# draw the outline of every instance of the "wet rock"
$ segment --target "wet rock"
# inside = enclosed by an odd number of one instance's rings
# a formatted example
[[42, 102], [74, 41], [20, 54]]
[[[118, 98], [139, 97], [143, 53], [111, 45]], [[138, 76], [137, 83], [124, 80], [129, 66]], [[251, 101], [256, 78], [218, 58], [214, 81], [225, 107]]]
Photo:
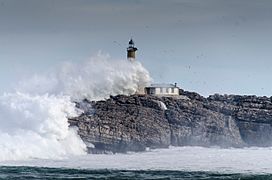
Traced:
[[135, 95], [127, 96], [121, 95], [115, 96], [111, 96], [108, 100], [93, 102], [86, 100], [77, 103], [77, 107], [83, 111], [80, 116], [69, 120], [71, 126], [77, 126], [79, 130], [79, 134], [86, 144], [93, 144], [95, 147], [89, 147], [90, 153], [96, 153], [138, 151], [143, 151], [147, 148], [162, 148], [170, 145], [177, 146], [193, 145], [204, 146], [237, 147], [252, 146], [268, 146], [272, 145], [272, 105], [271, 98], [265, 97], [248, 96], [226, 95], [220, 95], [216, 94], [206, 98], [196, 93], [180, 90], [180, 96], [174, 97], [158, 97], [146, 95]]

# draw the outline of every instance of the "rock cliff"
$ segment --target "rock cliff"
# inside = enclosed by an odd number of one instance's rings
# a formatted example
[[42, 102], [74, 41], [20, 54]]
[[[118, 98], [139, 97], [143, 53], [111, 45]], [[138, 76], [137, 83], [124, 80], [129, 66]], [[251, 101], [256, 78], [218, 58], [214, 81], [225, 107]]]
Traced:
[[96, 147], [89, 146], [89, 151], [93, 153], [108, 152], [142, 151], [148, 148], [162, 148], [170, 145], [177, 146], [193, 145], [204, 146], [237, 147], [254, 146], [272, 146], [272, 98], [251, 96], [225, 95], [212, 95], [207, 98], [203, 97], [196, 93], [180, 90], [180, 96], [176, 97], [158, 97], [146, 95], [134, 95], [128, 96], [120, 95], [112, 97], [104, 101], [93, 102], [86, 100], [77, 103], [77, 107], [83, 110], [83, 113], [78, 117], [69, 120], [70, 126], [77, 126], [79, 130], [79, 134], [86, 144], [92, 144]]

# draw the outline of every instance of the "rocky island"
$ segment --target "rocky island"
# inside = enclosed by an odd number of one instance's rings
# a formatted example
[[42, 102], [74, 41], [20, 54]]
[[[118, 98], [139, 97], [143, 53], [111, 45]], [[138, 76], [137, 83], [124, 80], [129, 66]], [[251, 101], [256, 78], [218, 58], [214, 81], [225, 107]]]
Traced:
[[185, 91], [181, 89], [179, 96], [171, 97], [162, 97], [147, 95], [135, 95], [127, 96], [123, 95], [111, 96], [109, 99], [101, 101], [90, 101], [86, 100], [76, 103], [78, 108], [82, 109], [83, 113], [78, 117], [69, 119], [70, 126], [77, 126], [79, 135], [86, 144], [92, 144], [95, 146], [88, 146], [89, 153], [94, 153], [138, 151], [143, 151], [147, 148], [164, 148], [170, 146], [187, 146], [191, 145], [204, 146], [235, 147], [262, 146], [272, 146], [272, 98], [267, 97], [228, 95], [212, 95], [206, 98], [196, 93]]

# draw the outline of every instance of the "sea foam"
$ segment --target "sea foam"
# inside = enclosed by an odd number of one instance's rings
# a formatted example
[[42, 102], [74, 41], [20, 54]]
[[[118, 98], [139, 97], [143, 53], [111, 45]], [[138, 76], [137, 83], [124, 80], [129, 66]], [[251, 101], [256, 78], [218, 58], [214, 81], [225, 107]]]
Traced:
[[261, 174], [272, 173], [272, 158], [268, 158], [272, 156], [272, 147], [262, 148], [257, 147], [245, 148], [233, 148], [225, 149], [214, 147], [207, 148], [205, 147], [191, 147], [171, 147], [167, 149], [158, 149], [152, 150], [142, 153], [114, 154], [115, 155], [97, 154], [86, 155], [80, 156], [76, 156], [66, 159], [56, 161], [51, 159], [49, 160], [37, 160], [25, 161], [7, 162], [3, 165], [13, 165], [18, 166], [22, 165], [26, 166], [39, 166], [69, 168], [92, 169], [98, 170], [99, 169], [137, 170], [160, 170], [183, 171], [185, 172], [200, 171], [226, 173], [240, 173]]
[[13, 92], [6, 93], [0, 96], [0, 161], [9, 160], [21, 160], [33, 158], [52, 159], [58, 159], [72, 155], [81, 155], [86, 153], [86, 146], [77, 133], [77, 129], [69, 127], [68, 118], [77, 116], [81, 113], [79, 109], [76, 109], [74, 101], [77, 101], [86, 98], [90, 100], [99, 100], [107, 98], [111, 95], [124, 94], [128, 95], [136, 92], [136, 91], [149, 83], [150, 79], [148, 72], [139, 62], [131, 62], [124, 60], [113, 60], [107, 55], [98, 54], [98, 55], [81, 64], [69, 63], [65, 63], [51, 71], [47, 73], [35, 75], [26, 80], [20, 81]]

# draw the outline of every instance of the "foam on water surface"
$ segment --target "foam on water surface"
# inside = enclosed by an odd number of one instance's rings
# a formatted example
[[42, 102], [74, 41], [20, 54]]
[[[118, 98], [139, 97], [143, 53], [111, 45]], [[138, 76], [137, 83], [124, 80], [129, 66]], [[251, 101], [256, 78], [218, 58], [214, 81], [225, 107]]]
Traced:
[[163, 170], [186, 171], [205, 171], [225, 173], [246, 173], [255, 174], [272, 173], [272, 152], [272, 148], [247, 148], [239, 149], [233, 148], [229, 149], [194, 147], [171, 147], [168, 149], [158, 149], [140, 153], [116, 154], [107, 155], [105, 154], [92, 154], [80, 156], [75, 156], [60, 160], [46, 160], [36, 159], [28, 161], [12, 161], [6, 162], [2, 165], [14, 165], [18, 166], [22, 165], [33, 166], [59, 167], [87, 169], [110, 169], [133, 170]]

